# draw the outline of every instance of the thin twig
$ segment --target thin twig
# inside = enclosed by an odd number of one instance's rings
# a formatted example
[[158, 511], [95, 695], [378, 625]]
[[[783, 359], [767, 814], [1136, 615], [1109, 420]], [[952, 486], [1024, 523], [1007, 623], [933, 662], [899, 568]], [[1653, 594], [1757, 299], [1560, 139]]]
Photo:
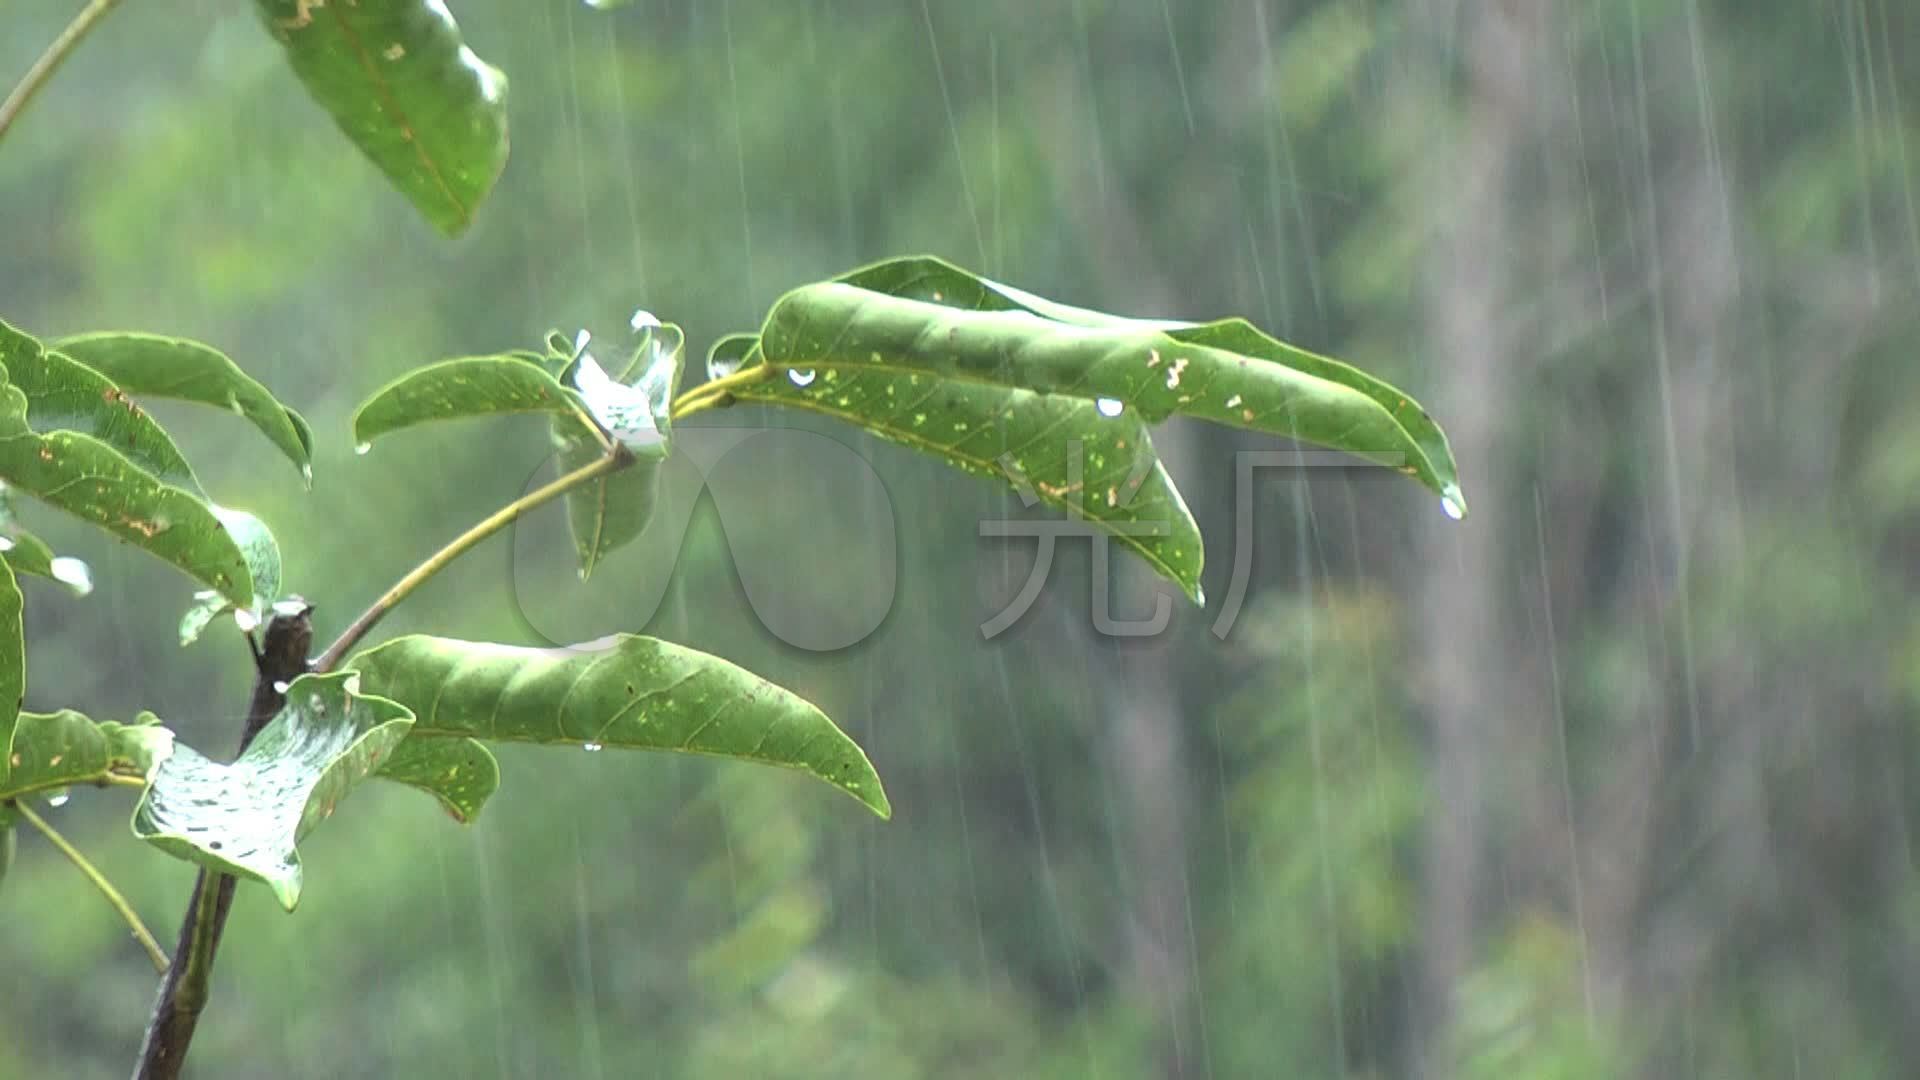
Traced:
[[510, 503], [473, 526], [410, 571], [367, 609], [332, 643], [314, 664], [313, 671], [330, 672], [362, 638], [390, 611], [460, 555], [533, 509], [593, 480], [627, 466], [636, 459], [624, 448], [616, 446], [607, 454]]
[[15, 810], [76, 866], [126, 922], [135, 938], [148, 953], [158, 973], [164, 974], [168, 967], [168, 957], [131, 905], [106, 876], [52, 826], [31, 808], [23, 798], [15, 804]]
[[120, 0], [91, 0], [42, 54], [0, 105], [0, 139], [5, 134], [35, 95], [97, 23], [115, 7]]

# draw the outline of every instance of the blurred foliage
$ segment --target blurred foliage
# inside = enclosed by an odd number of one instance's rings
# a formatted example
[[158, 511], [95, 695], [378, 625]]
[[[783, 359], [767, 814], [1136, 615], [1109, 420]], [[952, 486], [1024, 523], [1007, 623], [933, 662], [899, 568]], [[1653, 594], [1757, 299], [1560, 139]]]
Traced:
[[[1454, 438], [1476, 513], [1451, 528], [1428, 496], [1351, 469], [1259, 481], [1249, 602], [1224, 642], [1190, 609], [1153, 642], [1103, 640], [1088, 628], [1085, 549], [1066, 542], [1036, 610], [992, 642], [977, 631], [1024, 581], [1031, 545], [978, 537], [980, 520], [1024, 514], [1010, 493], [852, 432], [830, 434], [874, 464], [885, 499], [773, 454], [726, 473], [724, 518], [702, 499], [683, 543], [642, 539], [578, 582], [555, 513], [487, 546], [387, 627], [539, 644], [645, 631], [727, 655], [816, 701], [870, 752], [897, 810], [886, 825], [801, 778], [671, 758], [513, 749], [503, 791], [469, 830], [411, 791], [366, 792], [301, 847], [310, 880], [297, 916], [243, 891], [194, 1059], [206, 1075], [825, 1076], [1898, 1076], [1919, 1073], [1918, 745], [1920, 488], [1920, 11], [1890, 0], [1411, 4], [1400, 0], [930, 5], [640, 0], [609, 13], [563, 3], [455, 2], [465, 39], [512, 78], [513, 159], [469, 232], [445, 241], [309, 106], [252, 12], [202, 1], [117, 10], [0, 146], [0, 286], [9, 319], [43, 336], [117, 326], [197, 337], [225, 350], [314, 423], [314, 495], [254, 453], [241, 420], [158, 408], [216, 499], [262, 516], [284, 540], [286, 585], [316, 601], [323, 635], [463, 524], [524, 490], [551, 453], [538, 420], [396, 434], [357, 459], [346, 430], [353, 402], [418, 363], [524, 345], [552, 325], [614, 332], [637, 305], [686, 325], [692, 349], [756, 322], [782, 290], [892, 252], [929, 251], [1067, 303], [1200, 319], [1242, 311], [1286, 339], [1374, 370], [1424, 401]], [[190, 588], [30, 506], [24, 524], [97, 570], [92, 598], [26, 578], [34, 708], [159, 714], [198, 745], [231, 739], [249, 672], [230, 630], [180, 652], [171, 623]], [[0, 1077], [122, 1074], [152, 995], [151, 970], [85, 883], [27, 834], [0, 902]], [[784, 647], [754, 616], [732, 550], [785, 552], [784, 601], [832, 620], [897, 556], [892, 606], [870, 639], [834, 653]], [[87, 792], [57, 814], [158, 929], [175, 926], [190, 875], [125, 838], [125, 802]], [[1229, 593], [1236, 435], [1174, 425], [1161, 448], [1208, 538], [1207, 595]], [[0, 72], [24, 71], [72, 5], [10, 5]], [[743, 408], [686, 425], [711, 428], [822, 425]], [[1147, 611], [1144, 579], [1116, 562], [1118, 610]], [[891, 552], [848, 526], [893, 515]]]

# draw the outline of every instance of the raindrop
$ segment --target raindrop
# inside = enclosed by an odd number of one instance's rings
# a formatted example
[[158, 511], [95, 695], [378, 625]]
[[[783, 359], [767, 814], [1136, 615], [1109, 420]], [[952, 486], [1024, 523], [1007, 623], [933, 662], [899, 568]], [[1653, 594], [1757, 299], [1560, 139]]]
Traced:
[[1464, 504], [1457, 486], [1448, 485], [1442, 494], [1441, 499], [1442, 510], [1450, 520], [1459, 521], [1464, 519], [1466, 512]]
[[360, 442], [354, 448], [355, 455], [365, 455], [371, 451], [371, 442]]
[[60, 789], [48, 797], [47, 804], [50, 808], [59, 808], [67, 804], [70, 798], [70, 792], [66, 789]]
[[301, 469], [304, 481], [310, 486], [313, 479], [313, 471], [310, 464], [302, 464]]
[[80, 559], [66, 556], [60, 556], [50, 560], [49, 571], [55, 579], [65, 584], [79, 595], [88, 595], [94, 587], [90, 567]]
[[244, 632], [252, 632], [259, 624], [259, 616], [252, 610], [248, 608], [236, 608], [233, 614], [234, 622]]
[[1096, 408], [1103, 417], [1114, 418], [1120, 416], [1125, 406], [1120, 400], [1106, 397], [1096, 399]]
[[290, 683], [283, 680], [275, 680], [272, 685], [275, 693], [285, 695], [290, 687]]
[[791, 382], [798, 387], [805, 387], [810, 385], [815, 381], [816, 373], [812, 370], [790, 369], [787, 374]]
[[585, 742], [581, 748], [587, 753], [597, 752], [603, 749], [603, 744], [596, 742]]

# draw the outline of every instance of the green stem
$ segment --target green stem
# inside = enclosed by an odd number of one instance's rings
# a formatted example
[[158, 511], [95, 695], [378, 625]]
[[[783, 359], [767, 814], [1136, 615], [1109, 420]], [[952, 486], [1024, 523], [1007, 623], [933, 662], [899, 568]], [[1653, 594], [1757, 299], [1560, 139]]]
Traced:
[[313, 671], [324, 672], [332, 670], [361, 639], [389, 612], [440, 571], [471, 548], [517, 520], [526, 513], [576, 488], [627, 466], [635, 460], [623, 447], [614, 446], [609, 453], [508, 504], [470, 528], [410, 571], [360, 615], [326, 650], [314, 664]]
[[734, 390], [759, 383], [769, 377], [776, 369], [763, 365], [755, 365], [719, 379], [709, 381], [687, 391], [674, 400], [670, 408], [670, 419], [677, 420], [723, 404]]
[[15, 810], [76, 866], [126, 922], [135, 938], [148, 953], [158, 972], [164, 974], [168, 966], [168, 957], [131, 905], [103, 873], [44, 819], [32, 809], [24, 799], [15, 803]]
[[116, 6], [119, 0], [90, 0], [81, 11], [42, 54], [0, 105], [0, 138], [2, 138], [35, 95], [96, 24]]

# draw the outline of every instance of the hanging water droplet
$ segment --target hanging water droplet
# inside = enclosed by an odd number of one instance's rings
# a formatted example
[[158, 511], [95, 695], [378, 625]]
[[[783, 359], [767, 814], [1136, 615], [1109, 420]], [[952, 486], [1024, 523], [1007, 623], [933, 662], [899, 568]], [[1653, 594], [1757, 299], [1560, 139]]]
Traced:
[[272, 685], [275, 693], [285, 695], [290, 687], [290, 683], [283, 680], [275, 680]]
[[234, 622], [244, 632], [250, 632], [259, 626], [259, 617], [251, 608], [236, 608], [233, 614]]
[[57, 809], [67, 804], [70, 799], [70, 793], [68, 789], [63, 788], [56, 791], [48, 797], [47, 802], [48, 807]]
[[795, 386], [804, 387], [811, 385], [816, 380], [816, 372], [809, 369], [789, 369], [788, 374], [789, 379]]
[[1096, 399], [1096, 409], [1103, 417], [1114, 418], [1120, 416], [1124, 409], [1124, 405], [1120, 400], [1106, 397]]
[[365, 455], [371, 451], [371, 442], [360, 442], [354, 448], [355, 455]]
[[80, 559], [60, 555], [51, 560], [48, 570], [55, 579], [65, 584], [78, 595], [88, 595], [94, 587], [90, 567]]
[[1449, 485], [1442, 491], [1441, 502], [1442, 510], [1449, 519], [1459, 521], [1464, 519], [1466, 512], [1463, 499], [1457, 486]]
[[581, 748], [587, 753], [597, 752], [603, 749], [603, 744], [596, 742], [585, 742]]
[[302, 464], [301, 470], [304, 481], [310, 486], [313, 478], [313, 471], [310, 464]]

